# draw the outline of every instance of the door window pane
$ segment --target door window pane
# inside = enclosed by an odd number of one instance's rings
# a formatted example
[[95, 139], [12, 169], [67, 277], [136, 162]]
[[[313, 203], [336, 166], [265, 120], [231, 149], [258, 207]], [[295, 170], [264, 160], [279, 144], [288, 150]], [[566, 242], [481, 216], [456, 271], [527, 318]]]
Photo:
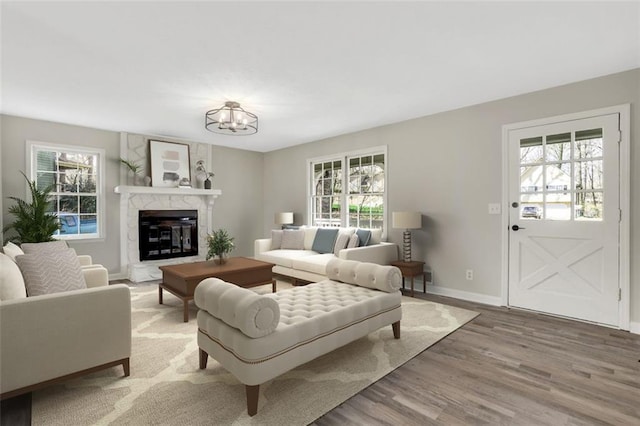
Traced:
[[576, 150], [575, 159], [594, 158], [600, 158], [603, 154], [603, 136], [602, 129], [592, 129], [590, 130], [585, 130], [576, 132]]
[[602, 189], [603, 185], [603, 160], [596, 160], [594, 161], [588, 161], [576, 162], [574, 166], [575, 168], [575, 189], [579, 190]]
[[547, 162], [552, 162], [568, 160], [572, 157], [570, 155], [571, 141], [571, 133], [562, 133], [564, 134], [550, 135], [546, 137], [545, 158]]
[[520, 212], [520, 219], [530, 219], [534, 220], [543, 218], [543, 202], [534, 203], [536, 202], [526, 202], [528, 203], [523, 203]]
[[575, 213], [576, 220], [602, 220], [603, 216], [603, 192], [594, 191], [592, 192], [576, 192]]
[[542, 137], [523, 139], [520, 142], [520, 163], [525, 164], [540, 163], [543, 158], [543, 142]]
[[526, 166], [520, 168], [521, 192], [529, 192], [529, 193], [542, 191], [544, 183], [543, 180], [543, 166]]

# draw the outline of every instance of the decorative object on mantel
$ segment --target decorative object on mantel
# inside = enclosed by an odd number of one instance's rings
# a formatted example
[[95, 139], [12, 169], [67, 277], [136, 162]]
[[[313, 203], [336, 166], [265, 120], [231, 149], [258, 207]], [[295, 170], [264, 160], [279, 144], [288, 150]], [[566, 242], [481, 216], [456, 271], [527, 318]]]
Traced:
[[210, 131], [216, 133], [230, 135], [248, 135], [257, 133], [258, 129], [258, 117], [254, 114], [243, 109], [238, 102], [231, 101], [227, 101], [224, 106], [217, 109], [213, 109], [207, 112], [205, 116], [205, 128]]
[[207, 172], [204, 160], [198, 160], [196, 163], [196, 170], [197, 174], [196, 181], [198, 183], [198, 187], [200, 187], [200, 181], [202, 181], [202, 188], [207, 189], [212, 189], [212, 181], [211, 179], [216, 175], [212, 172]]
[[189, 179], [185, 177], [186, 178], [182, 178], [179, 183], [179, 188], [183, 188], [184, 189], [189, 188], [190, 190], [191, 186], [191, 183]]
[[404, 262], [411, 262], [411, 234], [410, 229], [420, 229], [422, 226], [421, 213], [417, 212], [392, 212], [392, 224], [393, 228], [398, 228], [405, 229], [403, 236], [403, 258]]
[[225, 261], [224, 255], [230, 252], [234, 249], [234, 238], [229, 235], [227, 231], [223, 229], [215, 230], [207, 236], [208, 251], [206, 257], [206, 261], [213, 257], [217, 257], [217, 263], [222, 265]]
[[286, 225], [290, 225], [294, 223], [294, 213], [292, 212], [282, 212], [280, 213], [276, 213], [274, 219], [275, 224], [283, 226], [282, 227], [282, 229], [285, 229]]
[[151, 161], [152, 183], [153, 187], [178, 187], [181, 179], [186, 178], [190, 181], [190, 167], [189, 146], [185, 144], [173, 143], [153, 140], [149, 140]]
[[128, 170], [127, 175], [127, 181], [132, 185], [138, 186], [141, 185], [146, 184], [146, 177], [141, 177], [142, 166], [135, 161], [131, 161], [121, 158], [119, 160], [122, 165], [126, 166], [127, 170]]

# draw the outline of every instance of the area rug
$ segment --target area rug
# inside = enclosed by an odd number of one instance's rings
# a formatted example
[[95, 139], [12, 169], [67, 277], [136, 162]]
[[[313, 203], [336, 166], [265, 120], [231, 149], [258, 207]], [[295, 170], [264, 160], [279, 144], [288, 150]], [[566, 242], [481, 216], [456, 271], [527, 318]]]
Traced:
[[125, 379], [121, 367], [109, 369], [33, 393], [32, 424], [37, 425], [239, 425], [304, 425], [313, 421], [412, 358], [478, 315], [471, 311], [413, 298], [402, 297], [401, 339], [394, 340], [391, 325], [297, 368], [260, 386], [258, 415], [249, 418], [246, 410], [245, 387], [210, 357], [206, 370], [199, 370], [196, 337], [196, 308], [192, 307], [188, 324], [182, 321], [181, 301], [165, 294], [165, 305], [158, 305], [157, 286], [132, 288], [132, 340], [131, 376]]

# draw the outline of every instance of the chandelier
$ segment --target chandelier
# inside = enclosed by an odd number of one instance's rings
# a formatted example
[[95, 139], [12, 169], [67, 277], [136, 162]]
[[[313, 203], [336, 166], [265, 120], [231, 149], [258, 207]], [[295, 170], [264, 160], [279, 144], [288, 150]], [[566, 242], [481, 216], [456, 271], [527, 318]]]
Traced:
[[258, 116], [241, 108], [239, 103], [231, 101], [227, 101], [223, 107], [217, 109], [213, 109], [207, 112], [205, 118], [205, 128], [211, 132], [230, 135], [248, 135], [257, 133], [258, 129]]

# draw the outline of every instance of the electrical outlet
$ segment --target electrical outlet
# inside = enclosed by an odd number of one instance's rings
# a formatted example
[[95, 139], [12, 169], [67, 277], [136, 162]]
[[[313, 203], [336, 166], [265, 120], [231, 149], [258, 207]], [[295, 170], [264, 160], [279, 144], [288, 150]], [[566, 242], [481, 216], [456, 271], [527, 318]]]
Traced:
[[469, 269], [470, 270], [466, 270], [466, 279], [469, 280], [473, 280], [473, 270]]
[[500, 214], [501, 210], [501, 205], [498, 203], [490, 203], [488, 206], [488, 213], [491, 214]]

